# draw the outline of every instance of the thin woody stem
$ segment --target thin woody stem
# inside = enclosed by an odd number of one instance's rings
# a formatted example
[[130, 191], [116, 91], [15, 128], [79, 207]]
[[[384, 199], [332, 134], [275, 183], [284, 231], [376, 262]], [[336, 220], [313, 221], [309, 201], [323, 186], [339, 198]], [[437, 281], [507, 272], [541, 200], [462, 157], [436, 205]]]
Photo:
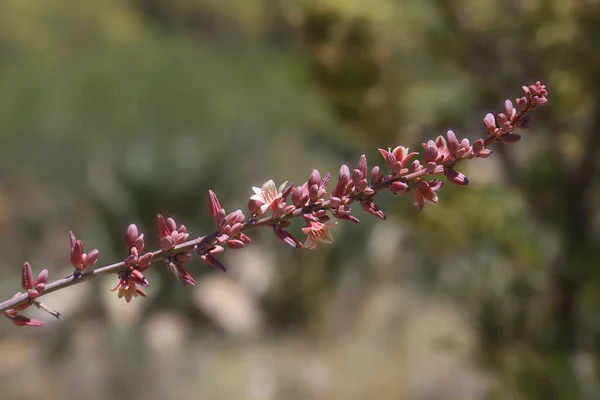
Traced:
[[[117, 273], [125, 269], [125, 265], [122, 260], [121, 262], [116, 263], [97, 268], [93, 270], [76, 275], [72, 275], [52, 282], [47, 284], [40, 297], [65, 288], [88, 281], [96, 277], [106, 275]], [[275, 218], [273, 217], [267, 217], [254, 221], [245, 222], [241, 230], [243, 232], [247, 232], [255, 228], [268, 227], [274, 224], [301, 216], [307, 212], [330, 209], [330, 200], [321, 202], [296, 209], [292, 213]], [[196, 248], [209, 247], [214, 244], [217, 233], [197, 238], [178, 245], [171, 249], [166, 251], [162, 250], [154, 251], [152, 256], [151, 263], [163, 261], [169, 257], [177, 254], [191, 251]], [[18, 296], [0, 303], [0, 312], [4, 312], [28, 301], [28, 296], [26, 292]], [[379, 191], [386, 187], [392, 181], [388, 181], [371, 187], [376, 191]], [[398, 180], [401, 178], [395, 178], [392, 180]]]
[[[277, 216], [265, 217], [257, 220], [253, 218], [244, 223], [239, 232], [246, 232], [256, 228], [273, 226], [281, 222], [300, 217], [316, 211], [333, 209], [331, 200], [320, 200], [295, 209], [289, 213]], [[88, 272], [78, 273], [47, 284], [39, 297], [92, 279], [99, 276], [117, 273], [127, 270], [125, 261], [97, 268]], [[208, 252], [218, 244], [219, 230], [214, 233], [179, 244], [168, 250], [159, 250], [152, 252], [151, 263], [162, 261], [169, 261], [170, 257], [197, 249], [202, 253]], [[377, 193], [391, 187], [393, 182], [402, 182], [407, 183], [420, 181], [422, 177], [430, 175], [444, 175], [444, 172], [429, 172], [425, 167], [411, 173], [399, 176], [393, 175], [388, 175], [376, 184], [368, 185], [373, 192], [368, 196], [361, 192], [356, 192], [344, 196], [348, 205], [357, 201], [362, 202], [366, 197], [371, 198]], [[0, 303], [0, 314], [31, 301], [30, 296], [27, 292]], [[536, 106], [529, 104], [525, 109], [516, 113], [509, 122], [513, 130], [517, 127], [526, 114]], [[503, 133], [493, 134], [488, 133], [488, 137], [483, 142], [485, 149], [488, 145], [503, 142]], [[455, 164], [464, 159], [451, 157], [447, 162], [439, 164], [445, 168], [453, 168]]]
[[[125, 269], [125, 265], [122, 260], [121, 262], [116, 263], [97, 268], [93, 270], [79, 274], [56, 280], [46, 285], [44, 290], [40, 295], [40, 297], [62, 289], [94, 279], [95, 277], [117, 273]], [[291, 213], [277, 217], [267, 217], [254, 221], [249, 221], [243, 224], [241, 231], [246, 232], [256, 228], [273, 226], [273, 224], [299, 217], [308, 212], [330, 209], [330, 200], [324, 201], [298, 208]], [[151, 263], [165, 260], [169, 257], [177, 254], [191, 251], [196, 248], [209, 247], [214, 244], [217, 233], [213, 234], [191, 240], [178, 245], [173, 248], [166, 251], [162, 250], [153, 251], [152, 256]], [[389, 178], [378, 184], [370, 186], [376, 193], [387, 188], [393, 181], [408, 181], [427, 174], [427, 170], [422, 170], [411, 174], [403, 176]], [[28, 301], [28, 294], [24, 293], [19, 296], [10, 299], [0, 303], [0, 313], [4, 312]], [[353, 200], [358, 199], [357, 195], [348, 196]]]
[[[47, 284], [40, 297], [65, 288], [88, 281], [96, 277], [106, 275], [117, 273], [126, 269], [123, 261], [97, 268], [93, 270], [76, 275], [72, 275]], [[166, 251], [162, 250], [154, 251], [152, 255], [151, 263], [165, 260], [174, 255], [191, 251], [196, 248], [209, 247], [214, 244], [217, 233], [197, 238], [180, 244]], [[255, 228], [268, 227], [279, 222], [291, 219], [300, 216], [308, 210], [313, 211], [330, 208], [330, 201], [326, 201], [295, 210], [293, 213], [276, 218], [268, 217], [252, 222], [246, 222], [240, 231], [246, 232]], [[0, 304], [0, 313], [13, 308], [28, 301], [28, 294], [24, 293], [1, 303]]]
[[[68, 277], [60, 279], [46, 285], [44, 290], [40, 295], [40, 297], [53, 292], [90, 280], [98, 276], [113, 274], [125, 269], [125, 263], [122, 261], [117, 263], [97, 268], [91, 271], [76, 275], [72, 275]], [[152, 262], [160, 261], [172, 255], [191, 250], [196, 246], [203, 243], [204, 236], [181, 244], [167, 251], [160, 250], [153, 252]], [[25, 293], [6, 301], [0, 303], [0, 313], [8, 310], [28, 301], [28, 295]]]

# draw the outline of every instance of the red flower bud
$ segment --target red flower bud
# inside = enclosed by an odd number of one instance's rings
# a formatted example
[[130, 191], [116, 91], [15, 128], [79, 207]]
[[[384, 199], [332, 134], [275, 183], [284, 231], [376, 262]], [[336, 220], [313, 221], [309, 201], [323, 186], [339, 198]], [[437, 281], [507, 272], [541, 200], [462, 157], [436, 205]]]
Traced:
[[395, 194], [400, 194], [405, 193], [408, 189], [408, 185], [405, 183], [400, 181], [396, 181], [392, 183], [390, 187], [391, 191]]
[[31, 265], [27, 262], [26, 261], [23, 265], [22, 272], [22, 288], [26, 290], [28, 289], [32, 289], [34, 287], [34, 283], [32, 270]]
[[360, 156], [356, 169], [358, 169], [361, 173], [363, 178], [366, 178], [367, 176], [367, 161], [366, 154], [365, 156], [364, 154]]
[[137, 226], [134, 224], [130, 224], [127, 229], [126, 232], [125, 238], [126, 246], [129, 248], [133, 247], [135, 242], [137, 239], [139, 235]]
[[496, 128], [496, 123], [494, 115], [490, 113], [488, 113], [485, 117], [483, 121], [484, 121], [484, 125], [486, 129], [489, 133], [494, 133], [494, 132]]

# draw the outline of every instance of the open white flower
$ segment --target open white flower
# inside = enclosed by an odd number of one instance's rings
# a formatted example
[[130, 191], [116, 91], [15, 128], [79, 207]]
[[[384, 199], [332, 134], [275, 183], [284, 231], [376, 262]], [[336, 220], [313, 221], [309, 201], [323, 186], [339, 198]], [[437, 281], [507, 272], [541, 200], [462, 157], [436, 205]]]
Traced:
[[287, 181], [281, 184], [279, 188], [277, 188], [273, 180], [269, 180], [260, 187], [261, 188], [255, 187], [252, 188], [255, 193], [250, 199], [250, 203], [254, 203], [251, 209], [255, 209], [255, 213], [258, 215], [262, 215], [269, 209], [273, 210], [279, 205], [282, 200], [282, 194], [287, 185]]
[[327, 224], [319, 222], [314, 221], [310, 221], [306, 227], [302, 228], [302, 232], [307, 235], [307, 239], [304, 244], [305, 248], [311, 249], [315, 248], [318, 244], [318, 242], [321, 242], [329, 244], [333, 242], [334, 240], [332, 233], [329, 231], [330, 227], [337, 225], [337, 222]]

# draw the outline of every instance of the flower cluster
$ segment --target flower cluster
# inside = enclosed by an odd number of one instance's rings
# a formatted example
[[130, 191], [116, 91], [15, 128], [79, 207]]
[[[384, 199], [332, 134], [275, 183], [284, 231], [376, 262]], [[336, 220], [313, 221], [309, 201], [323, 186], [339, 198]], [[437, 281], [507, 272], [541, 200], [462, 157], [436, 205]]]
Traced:
[[[9, 318], [17, 326], [33, 326], [42, 327], [44, 322], [21, 315], [19, 312], [24, 310], [33, 304], [41, 310], [49, 313], [59, 319], [60, 313], [50, 309], [42, 303], [36, 300], [45, 290], [49, 272], [45, 269], [40, 272], [34, 281], [31, 265], [27, 262], [24, 262], [22, 270], [22, 277], [21, 282], [22, 288], [26, 291], [27, 301], [5, 311], [5, 316]], [[15, 298], [20, 297], [23, 293], [19, 292], [12, 297]]]
[[522, 137], [518, 134], [514, 133], [515, 128], [529, 129], [532, 120], [532, 116], [525, 113], [538, 107], [546, 105], [548, 101], [546, 86], [537, 81], [536, 84], [522, 87], [524, 94], [522, 97], [515, 99], [516, 107], [513, 106], [513, 102], [507, 98], [504, 104], [504, 112], [499, 114], [495, 117], [489, 112], [484, 119], [484, 124], [488, 134], [488, 138], [485, 142], [501, 142], [509, 144], [518, 142]]
[[140, 255], [144, 249], [144, 235], [139, 233], [137, 226], [134, 224], [130, 224], [126, 231], [125, 238], [125, 242], [129, 252], [128, 257], [123, 262], [125, 268], [118, 273], [119, 279], [117, 284], [110, 290], [115, 291], [118, 289], [118, 298], [124, 298], [128, 303], [133, 298], [139, 295], [146, 297], [146, 294], [139, 286], [147, 287], [149, 284], [143, 273], [149, 266], [152, 260], [153, 254], [150, 252]]
[[[422, 144], [423, 151], [419, 153], [402, 146], [379, 150], [388, 171], [375, 164], [369, 171], [366, 155], [362, 155], [353, 169], [345, 165], [341, 166], [335, 186], [330, 194], [327, 189], [331, 176], [313, 169], [304, 184], [297, 186], [286, 181], [278, 186], [270, 179], [260, 187], [254, 187], [247, 205], [248, 219], [240, 209], [227, 213], [212, 190], [207, 193], [210, 215], [216, 226], [214, 232], [191, 240], [184, 224], [177, 227], [175, 220], [158, 215], [158, 234], [161, 250], [144, 253], [144, 235], [139, 233], [137, 226], [132, 224], [127, 228], [125, 238], [128, 255], [122, 262], [97, 269], [84, 276], [81, 271], [97, 262], [99, 252], [95, 249], [85, 255], [82, 243], [71, 233], [71, 262], [76, 270], [73, 276], [52, 283], [53, 291], [81, 282], [83, 277], [91, 277], [101, 273], [118, 273], [119, 281], [113, 289], [128, 302], [134, 297], [147, 295], [141, 288], [149, 285], [143, 273], [153, 262], [162, 260], [184, 285], [195, 285], [195, 280], [183, 266], [192, 259], [192, 250], [196, 250], [201, 261], [222, 271], [226, 271], [225, 267], [216, 257], [226, 249], [240, 250], [252, 242], [246, 231], [261, 227], [271, 228], [277, 239], [295, 249], [313, 249], [320, 243], [333, 243], [332, 229], [338, 222], [330, 222], [331, 218], [359, 223], [359, 219], [352, 213], [352, 205], [357, 202], [367, 214], [386, 220], [386, 214], [375, 202], [376, 194], [388, 190], [395, 195], [412, 194], [418, 213], [422, 212], [426, 203], [434, 204], [438, 203], [438, 193], [445, 181], [461, 186], [469, 185], [469, 179], [457, 168], [464, 160], [489, 157], [492, 153], [488, 146], [498, 143], [515, 143], [522, 138], [514, 130], [530, 128], [531, 118], [528, 112], [548, 103], [546, 87], [538, 82], [532, 85], [523, 87], [523, 96], [513, 101], [506, 99], [503, 112], [496, 115], [487, 114], [483, 121], [487, 137], [470, 142], [467, 138], [460, 139], [452, 130]], [[41, 326], [42, 322], [22, 316], [18, 313], [33, 304], [58, 317], [57, 313], [35, 300], [45, 291], [48, 274], [44, 269], [34, 281], [29, 263], [24, 263], [22, 285], [27, 293], [18, 293], [10, 300], [0, 303], [0, 310], [17, 325]], [[301, 231], [307, 237], [303, 240], [296, 238], [288, 229], [295, 218], [301, 219], [304, 225]]]
[[[160, 213], [157, 217], [158, 221], [159, 236], [161, 243], [161, 247], [163, 251], [167, 251], [172, 250], [175, 246], [186, 242], [190, 238], [186, 228], [183, 224], [178, 228], [174, 218], [167, 218], [166, 222]], [[182, 251], [182, 252], [166, 257], [165, 260], [170, 270], [179, 280], [184, 286], [191, 285], [195, 285], [195, 281], [191, 275], [186, 270], [184, 266], [191, 258], [191, 251]]]
[[251, 243], [251, 238], [242, 232], [244, 225], [245, 217], [241, 210], [237, 210], [228, 214], [221, 205], [215, 193], [210, 189], [208, 195], [210, 215], [216, 225], [217, 230], [213, 235], [203, 238], [202, 242], [195, 247], [202, 262], [226, 273], [226, 268], [215, 256], [224, 251], [224, 245], [231, 249], [241, 249], [247, 244]]
[[95, 264], [97, 262], [99, 255], [99, 251], [96, 249], [94, 249], [87, 254], [83, 252], [83, 245], [81, 240], [77, 240], [74, 234], [70, 230], [71, 259], [71, 263], [74, 267], [76, 271], [76, 274], [80, 274], [84, 269]]

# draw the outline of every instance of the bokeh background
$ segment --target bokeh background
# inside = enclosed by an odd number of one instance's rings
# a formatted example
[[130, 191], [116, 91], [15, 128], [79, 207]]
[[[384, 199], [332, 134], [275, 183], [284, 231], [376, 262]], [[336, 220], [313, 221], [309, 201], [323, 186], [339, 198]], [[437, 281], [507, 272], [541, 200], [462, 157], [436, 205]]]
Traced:
[[482, 118], [488, 112], [501, 112], [504, 99], [520, 96], [520, 86], [542, 80], [550, 90], [550, 105], [535, 112], [533, 128], [517, 146], [496, 147], [494, 157], [465, 163], [464, 170], [472, 182], [469, 187], [445, 186], [437, 204], [418, 216], [410, 196], [379, 196], [389, 220], [380, 222], [359, 210], [360, 225], [342, 224], [334, 229], [336, 243], [303, 253], [281, 245], [269, 231], [255, 232], [253, 246], [223, 255], [230, 272], [223, 274], [195, 261], [189, 268], [199, 284], [185, 289], [160, 264], [149, 271], [149, 297], [127, 304], [108, 289], [117, 282], [111, 276], [46, 296], [43, 301], [64, 314], [60, 322], [31, 310], [26, 313], [47, 323], [43, 329], [13, 327], [9, 320], [0, 321], [0, 398], [5, 399], [397, 399], [593, 399], [599, 397], [600, 282], [599, 203], [600, 111], [600, 2], [592, 0], [101, 0], [1, 0], [0, 13], [0, 295], [6, 299], [19, 289], [21, 263], [31, 261], [35, 271], [48, 267], [51, 279], [69, 275], [68, 232], [72, 228], [87, 248], [101, 249], [100, 263], [111, 263], [124, 257], [123, 232], [129, 223], [136, 222], [155, 249], [155, 214], [172, 215], [197, 236], [211, 231], [206, 192], [215, 189], [226, 209], [244, 208], [253, 186], [270, 179], [303, 183], [313, 167], [336, 174], [341, 163], [353, 164], [365, 152], [372, 163], [382, 164], [377, 148], [402, 144], [413, 148], [451, 128], [472, 140], [483, 135]]

